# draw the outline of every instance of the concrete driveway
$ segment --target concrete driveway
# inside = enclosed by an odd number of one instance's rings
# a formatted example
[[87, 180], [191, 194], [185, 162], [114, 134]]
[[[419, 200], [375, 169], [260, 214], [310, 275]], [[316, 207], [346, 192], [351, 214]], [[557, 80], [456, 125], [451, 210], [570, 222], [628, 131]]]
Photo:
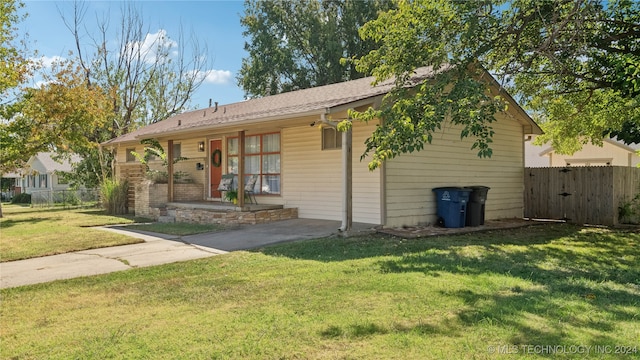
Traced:
[[[126, 230], [126, 226], [120, 227], [103, 227], [105, 231], [117, 232], [143, 239], [143, 243], [88, 250], [24, 260], [0, 263], [0, 288], [5, 288], [108, 273], [118, 271], [209, 257], [232, 251], [255, 248], [282, 242], [326, 237], [338, 232], [339, 222], [319, 220], [295, 219], [264, 224], [243, 226], [226, 231], [200, 234], [181, 237]], [[354, 232], [371, 231], [374, 225], [364, 224], [354, 224]]]
[[[226, 251], [243, 250], [257, 248], [278, 243], [327, 237], [339, 233], [338, 229], [342, 223], [338, 221], [307, 219], [291, 219], [264, 224], [252, 225], [246, 225], [225, 231], [193, 235], [181, 237], [183, 242]], [[354, 223], [351, 233], [373, 232], [376, 225], [359, 223]]]

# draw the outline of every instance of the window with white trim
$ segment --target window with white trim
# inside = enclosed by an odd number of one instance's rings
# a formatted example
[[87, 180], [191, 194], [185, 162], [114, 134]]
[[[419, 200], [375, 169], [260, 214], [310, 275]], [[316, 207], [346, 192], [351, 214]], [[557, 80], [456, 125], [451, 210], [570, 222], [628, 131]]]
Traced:
[[42, 188], [47, 188], [48, 186], [48, 178], [47, 174], [40, 174], [39, 177], [39, 187]]
[[135, 162], [136, 160], [136, 158], [134, 154], [133, 153], [137, 149], [133, 148], [127, 148], [126, 151], [126, 162]]
[[336, 129], [332, 127], [322, 127], [322, 150], [327, 150], [342, 149], [342, 137], [340, 132]]
[[[246, 185], [249, 178], [253, 175], [259, 175], [253, 190], [255, 194], [280, 194], [281, 188], [281, 184], [280, 161], [281, 157], [280, 148], [280, 133], [268, 133], [258, 135], [246, 136], [244, 150], [245, 154], [244, 159], [244, 169], [243, 173]], [[227, 173], [238, 174], [238, 137], [227, 138]]]
[[176, 160], [180, 159], [181, 157], [181, 144], [179, 143], [174, 143], [173, 146], [173, 159]]

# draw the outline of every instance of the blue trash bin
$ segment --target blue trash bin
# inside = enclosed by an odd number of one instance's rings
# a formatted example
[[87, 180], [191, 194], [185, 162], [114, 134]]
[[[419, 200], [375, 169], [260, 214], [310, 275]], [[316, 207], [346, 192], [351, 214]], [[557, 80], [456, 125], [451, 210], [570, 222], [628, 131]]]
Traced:
[[441, 221], [446, 228], [461, 228], [465, 226], [466, 212], [470, 194], [472, 190], [467, 188], [455, 187], [443, 187], [431, 189], [436, 193], [437, 203], [437, 212], [438, 220]]

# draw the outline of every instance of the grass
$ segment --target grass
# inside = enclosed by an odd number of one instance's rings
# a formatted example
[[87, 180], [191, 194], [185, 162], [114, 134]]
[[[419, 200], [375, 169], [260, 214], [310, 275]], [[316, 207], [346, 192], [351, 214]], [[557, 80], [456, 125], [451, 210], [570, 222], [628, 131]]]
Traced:
[[149, 224], [136, 224], [128, 225], [126, 229], [144, 231], [183, 236], [208, 232], [218, 231], [223, 229], [222, 225], [213, 224], [201, 224], [179, 223], [151, 223]]
[[105, 215], [100, 209], [76, 209], [72, 210], [59, 208], [47, 209], [18, 205], [2, 204], [4, 218], [0, 219], [1, 238], [0, 245], [0, 261], [10, 261], [96, 248], [142, 242], [142, 240], [127, 236], [89, 228], [95, 226], [131, 223], [135, 220], [129, 217]]
[[[584, 354], [575, 354], [575, 346], [592, 346], [589, 358], [620, 359], [640, 359], [640, 233], [554, 224], [507, 231], [409, 240], [383, 236], [342, 239], [331, 238], [278, 245], [251, 252], [235, 252], [206, 259], [24, 287], [1, 290], [0, 358], [94, 358], [291, 359], [526, 359], [547, 358], [539, 346], [567, 345], [556, 358], [585, 358]], [[623, 357], [614, 353], [616, 346], [628, 346], [637, 351]]]

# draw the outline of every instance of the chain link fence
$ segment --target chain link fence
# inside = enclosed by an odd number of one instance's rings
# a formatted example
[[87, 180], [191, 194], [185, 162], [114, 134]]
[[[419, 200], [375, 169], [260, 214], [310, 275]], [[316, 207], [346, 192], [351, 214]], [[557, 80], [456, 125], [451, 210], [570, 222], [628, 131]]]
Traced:
[[31, 191], [31, 205], [34, 207], [49, 207], [53, 206], [76, 207], [85, 207], [97, 205], [99, 198], [99, 193], [97, 189], [80, 189], [78, 190], [47, 190]]

